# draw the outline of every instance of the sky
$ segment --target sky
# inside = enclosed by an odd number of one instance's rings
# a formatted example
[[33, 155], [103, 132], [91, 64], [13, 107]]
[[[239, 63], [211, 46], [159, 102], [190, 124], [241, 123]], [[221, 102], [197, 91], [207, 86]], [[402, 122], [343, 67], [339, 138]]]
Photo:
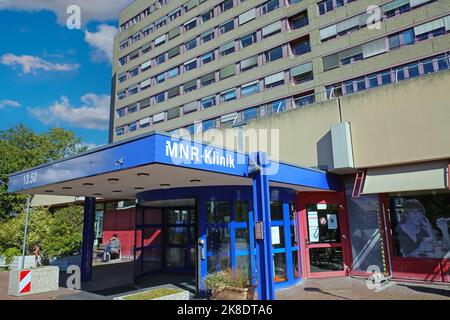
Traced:
[[[74, 131], [84, 144], [90, 148], [108, 143], [108, 130], [110, 95], [112, 68], [111, 64], [113, 39], [117, 31], [119, 11], [128, 5], [133, 0], [0, 0], [0, 130], [8, 129], [21, 123], [37, 132], [44, 132], [53, 127], [60, 127]], [[80, 29], [68, 28], [66, 22], [75, 22], [72, 8], [67, 15], [67, 8], [71, 5], [77, 5], [80, 9]]]

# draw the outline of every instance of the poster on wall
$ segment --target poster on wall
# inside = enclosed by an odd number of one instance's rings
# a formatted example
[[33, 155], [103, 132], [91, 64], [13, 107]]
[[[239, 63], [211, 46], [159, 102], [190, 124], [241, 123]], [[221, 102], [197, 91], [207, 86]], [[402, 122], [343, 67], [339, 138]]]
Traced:
[[337, 215], [335, 214], [327, 214], [328, 225], [328, 229], [331, 230], [336, 230], [337, 228]]
[[311, 211], [309, 212], [308, 213], [308, 221], [309, 241], [312, 242], [319, 242], [319, 228], [318, 213], [315, 211]]
[[272, 245], [276, 245], [280, 244], [280, 231], [278, 226], [273, 226], [271, 227]]

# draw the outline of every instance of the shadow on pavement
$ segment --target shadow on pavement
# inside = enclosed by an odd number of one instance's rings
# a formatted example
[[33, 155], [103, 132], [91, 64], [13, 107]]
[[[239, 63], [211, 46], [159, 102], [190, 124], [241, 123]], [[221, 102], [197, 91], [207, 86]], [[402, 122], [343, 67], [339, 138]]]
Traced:
[[341, 296], [337, 295], [327, 292], [326, 292], [319, 288], [310, 287], [306, 287], [302, 290], [309, 292], [320, 293], [318, 294], [328, 295], [333, 297], [338, 298], [345, 300], [351, 300], [351, 299]]
[[401, 287], [405, 287], [411, 290], [423, 293], [432, 294], [441, 296], [446, 297], [450, 297], [450, 289], [444, 289], [433, 287], [428, 287], [418, 285], [398, 284], [397, 285]]

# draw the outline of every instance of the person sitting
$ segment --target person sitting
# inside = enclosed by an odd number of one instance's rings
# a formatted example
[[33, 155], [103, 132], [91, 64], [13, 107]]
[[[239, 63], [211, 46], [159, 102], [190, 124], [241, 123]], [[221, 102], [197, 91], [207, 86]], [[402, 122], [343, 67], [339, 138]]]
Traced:
[[113, 236], [105, 247], [102, 261], [105, 262], [109, 261], [111, 258], [111, 254], [114, 254], [120, 257], [120, 248], [121, 244], [117, 234], [113, 234]]

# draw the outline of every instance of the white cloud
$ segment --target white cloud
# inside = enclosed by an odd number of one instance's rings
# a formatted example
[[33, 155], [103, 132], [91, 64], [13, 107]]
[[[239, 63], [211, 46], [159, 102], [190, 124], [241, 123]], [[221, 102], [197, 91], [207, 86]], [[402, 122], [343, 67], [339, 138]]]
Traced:
[[21, 106], [22, 105], [18, 102], [13, 100], [6, 99], [2, 99], [4, 100], [0, 100], [0, 109], [7, 107], [17, 108]]
[[58, 16], [58, 24], [65, 25], [68, 15], [66, 12], [67, 8], [71, 5], [78, 5], [81, 10], [81, 21], [83, 25], [90, 21], [96, 20], [99, 21], [103, 21], [117, 19], [119, 12], [132, 2], [134, 0], [0, 0], [0, 10], [5, 9], [24, 11], [39, 11], [48, 10], [53, 12]]
[[0, 60], [2, 64], [14, 67], [18, 66], [22, 68], [22, 73], [25, 74], [31, 73], [33, 74], [37, 74], [37, 70], [52, 71], [72, 71], [78, 68], [80, 66], [77, 64], [69, 64], [53, 63], [45, 60], [38, 57], [26, 55], [19, 56], [9, 53], [3, 55]]
[[78, 107], [71, 105], [69, 99], [64, 96], [47, 108], [29, 108], [30, 115], [46, 125], [58, 125], [56, 126], [68, 125], [72, 127], [87, 129], [107, 130], [109, 126], [110, 97], [107, 95], [98, 95], [90, 93], [81, 97], [82, 104]]
[[111, 62], [113, 54], [113, 46], [114, 36], [117, 34], [118, 30], [116, 27], [104, 24], [102, 24], [97, 27], [97, 32], [93, 32], [85, 31], [85, 40], [94, 50], [91, 55], [92, 59], [97, 62], [101, 61], [105, 61]]

